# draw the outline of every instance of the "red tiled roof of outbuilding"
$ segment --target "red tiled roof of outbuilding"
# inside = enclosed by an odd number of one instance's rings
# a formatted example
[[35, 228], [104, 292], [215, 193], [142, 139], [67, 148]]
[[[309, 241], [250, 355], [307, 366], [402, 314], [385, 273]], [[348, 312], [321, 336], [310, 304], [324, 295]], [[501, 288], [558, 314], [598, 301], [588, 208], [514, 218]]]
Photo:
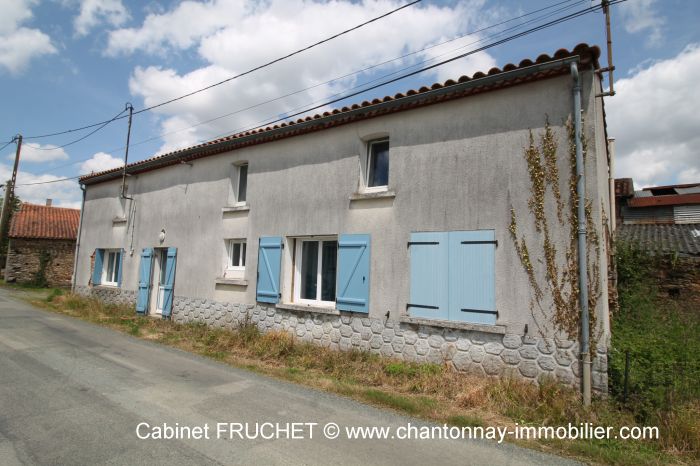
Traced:
[[28, 203], [23, 203], [19, 211], [13, 215], [12, 221], [9, 233], [10, 238], [60, 239], [75, 240], [77, 237], [77, 232], [80, 219], [80, 210], [76, 209], [48, 206], [37, 205]]

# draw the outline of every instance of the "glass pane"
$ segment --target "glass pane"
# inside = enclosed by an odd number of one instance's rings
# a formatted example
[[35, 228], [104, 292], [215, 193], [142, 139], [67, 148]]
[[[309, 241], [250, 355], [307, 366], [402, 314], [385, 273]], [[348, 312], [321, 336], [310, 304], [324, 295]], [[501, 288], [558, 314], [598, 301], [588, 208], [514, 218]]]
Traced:
[[380, 186], [384, 186], [388, 185], [389, 167], [389, 141], [385, 141], [371, 144], [369, 158], [369, 174], [368, 187]]
[[167, 250], [162, 250], [159, 256], [160, 262], [159, 266], [160, 264], [159, 284], [161, 285], [165, 285], [166, 281], [166, 268], [167, 254]]
[[232, 243], [232, 258], [231, 265], [235, 267], [239, 266], [241, 251], [241, 244], [239, 243]]
[[106, 276], [106, 281], [111, 282], [115, 281], [113, 280], [114, 258], [115, 254], [113, 252], [109, 252], [108, 255], [107, 271]]
[[302, 260], [300, 297], [304, 299], [317, 300], [317, 283], [318, 261], [318, 242], [314, 241], [304, 241], [302, 244]]
[[242, 243], [241, 262], [241, 266], [245, 267], [246, 253], [246, 243], [244, 242]]
[[114, 266], [113, 279], [112, 281], [116, 283], [118, 281], [120, 264], [120, 257], [121, 253], [117, 252], [118, 253], [113, 253], [114, 257]]
[[336, 275], [337, 253], [337, 241], [323, 241], [322, 264], [322, 272], [321, 299], [324, 301], [335, 301], [336, 293]]
[[239, 168], [239, 178], [238, 193], [237, 202], [246, 202], [247, 180], [248, 165], [241, 165]]

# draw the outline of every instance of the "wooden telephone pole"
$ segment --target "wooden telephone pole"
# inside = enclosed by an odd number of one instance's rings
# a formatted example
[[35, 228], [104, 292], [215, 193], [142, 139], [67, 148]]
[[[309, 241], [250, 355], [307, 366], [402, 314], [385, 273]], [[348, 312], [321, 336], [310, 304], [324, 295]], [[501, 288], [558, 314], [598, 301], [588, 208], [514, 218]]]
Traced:
[[[13, 207], [14, 191], [20, 156], [22, 143], [22, 135], [18, 134], [14, 139], [17, 145], [15, 158], [11, 180], [10, 180], [5, 188], [5, 193], [3, 201], [2, 212], [0, 218], [0, 241], [5, 242], [6, 236], [9, 232], [9, 228], [8, 224], [10, 217], [10, 212]], [[3, 260], [3, 266], [5, 265]]]

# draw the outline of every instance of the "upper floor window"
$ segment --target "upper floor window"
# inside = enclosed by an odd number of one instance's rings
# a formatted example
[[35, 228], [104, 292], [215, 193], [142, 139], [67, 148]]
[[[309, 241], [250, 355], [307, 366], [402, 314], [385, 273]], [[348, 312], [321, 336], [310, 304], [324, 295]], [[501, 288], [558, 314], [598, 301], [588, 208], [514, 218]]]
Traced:
[[248, 163], [238, 166], [238, 178], [237, 195], [236, 199], [237, 203], [242, 204], [246, 204], [247, 187]]
[[228, 206], [245, 206], [247, 201], [247, 188], [248, 166], [248, 162], [237, 162], [232, 164], [230, 175], [230, 184], [228, 196]]
[[384, 187], [388, 186], [389, 170], [389, 139], [381, 139], [383, 140], [372, 141], [368, 143], [368, 148], [366, 172], [366, 186], [369, 188]]

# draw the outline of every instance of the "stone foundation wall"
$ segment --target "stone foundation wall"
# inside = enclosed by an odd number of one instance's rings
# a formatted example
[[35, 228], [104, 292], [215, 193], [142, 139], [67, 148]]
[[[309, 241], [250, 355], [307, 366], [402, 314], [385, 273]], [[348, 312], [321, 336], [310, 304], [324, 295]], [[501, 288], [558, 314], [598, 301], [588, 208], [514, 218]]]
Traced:
[[[331, 314], [281, 309], [273, 305], [251, 305], [174, 296], [172, 320], [179, 323], [201, 322], [213, 327], [233, 329], [247, 322], [255, 324], [261, 332], [274, 331], [288, 332], [300, 340], [337, 350], [362, 350], [405, 361], [448, 364], [456, 370], [487, 376], [513, 376], [536, 382], [540, 376], [549, 375], [568, 385], [580, 386], [580, 364], [577, 359], [578, 343], [570, 340], [563, 341], [509, 333], [499, 334], [480, 331], [455, 329], [365, 317], [351, 313]], [[75, 289], [80, 295], [93, 296], [112, 304], [135, 304], [136, 292], [108, 287], [90, 287], [80, 286]], [[592, 366], [592, 382], [595, 392], [607, 394], [607, 357], [604, 347], [599, 349]]]
[[[558, 341], [514, 334], [496, 334], [473, 330], [461, 330], [365, 317], [350, 313], [339, 315], [281, 309], [273, 305], [227, 303], [175, 296], [172, 315], [173, 320], [180, 323], [201, 322], [219, 328], [234, 328], [247, 321], [257, 325], [260, 331], [285, 331], [301, 340], [338, 350], [362, 350], [401, 360], [452, 365], [456, 370], [488, 376], [513, 376], [534, 381], [544, 375], [552, 376], [565, 384], [579, 386], [581, 370], [577, 357], [579, 349], [578, 343], [573, 341]], [[607, 354], [602, 347], [594, 359], [592, 371], [592, 384], [596, 392], [607, 393]]]
[[97, 298], [108, 304], [121, 305], [136, 305], [136, 291], [126, 290], [114, 287], [100, 286], [75, 286], [75, 293], [85, 296]]
[[11, 238], [9, 243], [7, 260], [5, 272], [5, 281], [12, 283], [36, 283], [42, 256], [47, 260], [44, 271], [44, 276], [50, 286], [63, 287], [70, 286], [73, 270], [75, 246], [75, 240], [26, 239], [16, 238]]

